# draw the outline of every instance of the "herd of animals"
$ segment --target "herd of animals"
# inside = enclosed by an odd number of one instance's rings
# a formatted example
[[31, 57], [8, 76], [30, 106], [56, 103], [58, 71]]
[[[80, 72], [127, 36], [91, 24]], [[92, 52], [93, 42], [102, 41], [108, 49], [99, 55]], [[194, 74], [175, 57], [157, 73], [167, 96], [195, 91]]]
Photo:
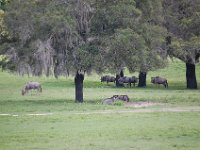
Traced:
[[[137, 82], [138, 82], [138, 78], [134, 76], [130, 77], [120, 77], [117, 79], [116, 78], [112, 76], [106, 75], [101, 77], [101, 82], [105, 82], [110, 83], [108, 82], [113, 82], [115, 83], [118, 79], [118, 83], [122, 85], [127, 84], [131, 87], [131, 84], [134, 84], [134, 87]], [[40, 83], [36, 82], [30, 81], [22, 88], [21, 94], [24, 95], [29, 93], [29, 91], [33, 90], [37, 90], [38, 92], [42, 92], [42, 87]], [[117, 101], [120, 101], [129, 102], [129, 97], [126, 95], [113, 95], [112, 97], [104, 99], [102, 102], [104, 104], [112, 104]], [[165, 88], [168, 88], [168, 84], [167, 79], [157, 76], [155, 77], [151, 77], [151, 83], [156, 84], [160, 84], [164, 85]]]
[[[101, 77], [101, 82], [107, 82], [107, 84], [110, 82], [114, 82], [114, 84], [117, 80], [119, 84], [123, 86], [125, 85], [123, 84], [127, 84], [131, 87], [132, 84], [134, 84], [134, 87], [137, 82], [138, 84], [138, 78], [134, 76], [130, 77], [124, 76], [125, 77], [120, 77], [117, 79], [113, 76], [106, 75]], [[168, 84], [167, 79], [157, 76], [155, 77], [151, 77], [151, 83], [156, 84], [161, 84], [166, 88], [168, 88]]]

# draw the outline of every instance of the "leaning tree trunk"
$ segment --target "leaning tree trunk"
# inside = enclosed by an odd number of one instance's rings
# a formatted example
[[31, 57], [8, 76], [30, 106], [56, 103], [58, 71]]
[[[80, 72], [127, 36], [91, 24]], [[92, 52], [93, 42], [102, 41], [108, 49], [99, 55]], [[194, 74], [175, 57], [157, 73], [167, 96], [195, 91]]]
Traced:
[[189, 89], [197, 89], [197, 83], [195, 69], [195, 65], [193, 64], [186, 63], [186, 73], [187, 87]]
[[83, 101], [83, 86], [84, 74], [81, 73], [77, 71], [75, 78], [75, 102], [82, 103]]
[[146, 87], [146, 74], [148, 73], [144, 72], [140, 72], [139, 75], [139, 80], [138, 87]]

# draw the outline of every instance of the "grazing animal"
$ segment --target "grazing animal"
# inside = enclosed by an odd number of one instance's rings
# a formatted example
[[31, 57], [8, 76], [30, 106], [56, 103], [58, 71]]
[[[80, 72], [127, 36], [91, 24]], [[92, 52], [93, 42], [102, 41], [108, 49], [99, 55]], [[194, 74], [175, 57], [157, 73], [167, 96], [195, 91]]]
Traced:
[[121, 84], [128, 83], [131, 88], [131, 84], [133, 83], [135, 88], [135, 83], [139, 82], [138, 81], [138, 78], [134, 76], [130, 77], [128, 77], [124, 76], [126, 77], [120, 77], [118, 80], [119, 83]]
[[129, 98], [128, 95], [113, 95], [112, 99], [113, 98], [116, 100], [114, 101], [119, 100], [129, 102]]
[[20, 94], [24, 95], [28, 93], [29, 91], [30, 90], [34, 90], [32, 89], [39, 91], [37, 92], [42, 92], [42, 88], [41, 84], [37, 82], [31, 82], [33, 81], [29, 82], [24, 86], [23, 90], [22, 88], [22, 93]]
[[116, 78], [112, 76], [106, 75], [107, 76], [102, 76], [101, 78], [101, 82], [107, 82], [107, 84], [110, 82], [114, 82], [115, 84]]
[[157, 76], [155, 77], [151, 77], [151, 83], [156, 84], [160, 84], [164, 85], [165, 88], [168, 88], [168, 84], [167, 79]]

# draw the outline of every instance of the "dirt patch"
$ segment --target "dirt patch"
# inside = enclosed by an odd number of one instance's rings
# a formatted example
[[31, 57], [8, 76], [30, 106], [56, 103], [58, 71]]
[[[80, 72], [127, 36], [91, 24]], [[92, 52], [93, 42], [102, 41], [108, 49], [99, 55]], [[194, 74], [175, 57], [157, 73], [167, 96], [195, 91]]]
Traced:
[[160, 103], [146, 102], [129, 102], [124, 106], [128, 107], [141, 108], [145, 107], [149, 107], [159, 105], [163, 105]]

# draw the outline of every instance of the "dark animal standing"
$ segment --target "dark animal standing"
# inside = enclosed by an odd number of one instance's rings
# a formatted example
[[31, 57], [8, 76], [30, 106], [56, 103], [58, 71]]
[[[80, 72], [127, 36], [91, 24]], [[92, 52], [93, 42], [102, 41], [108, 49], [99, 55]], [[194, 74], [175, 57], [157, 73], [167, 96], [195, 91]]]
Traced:
[[138, 81], [138, 78], [134, 76], [130, 77], [125, 77], [127, 76], [123, 77], [120, 77], [118, 80], [119, 84], [121, 84], [128, 83], [131, 88], [131, 84], [133, 83], [135, 88], [135, 83], [139, 82]]
[[37, 82], [31, 82], [33, 81], [29, 82], [26, 84], [22, 90], [22, 95], [24, 95], [30, 91], [28, 90], [34, 90], [32, 89], [39, 91], [37, 92], [42, 92], [42, 88], [41, 84]]
[[160, 84], [164, 85], [165, 88], [168, 88], [168, 84], [167, 79], [157, 76], [155, 77], [151, 77], [151, 83], [156, 84]]
[[107, 75], [106, 76], [102, 76], [101, 78], [101, 82], [107, 82], [107, 84], [110, 82], [114, 82], [114, 84], [116, 80], [115, 77]]

